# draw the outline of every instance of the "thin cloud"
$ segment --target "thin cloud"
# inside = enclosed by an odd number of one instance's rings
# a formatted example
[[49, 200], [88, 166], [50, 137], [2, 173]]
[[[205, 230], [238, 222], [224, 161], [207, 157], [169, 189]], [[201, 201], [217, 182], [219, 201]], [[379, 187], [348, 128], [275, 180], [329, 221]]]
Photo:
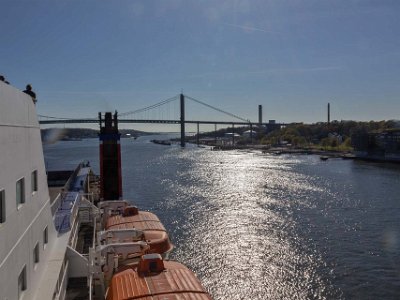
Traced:
[[296, 73], [316, 72], [317, 72], [338, 71], [343, 69], [343, 67], [341, 66], [323, 66], [319, 67], [312, 67], [294, 68], [290, 68], [272, 69], [264, 71], [257, 72], [257, 71], [253, 73], [289, 73], [287, 74]]
[[223, 79], [231, 79], [237, 77], [256, 76], [260, 75], [283, 74], [292, 74], [312, 72], [321, 72], [338, 71], [343, 70], [343, 66], [323, 66], [319, 67], [315, 67], [293, 68], [279, 68], [263, 70], [247, 71], [237, 71], [215, 72], [211, 72], [196, 74], [188, 77], [193, 78], [209, 78], [211, 77]]
[[128, 93], [130, 92], [128, 91], [101, 91], [97, 90], [89, 91], [71, 91], [53, 90], [45, 90], [41, 91], [41, 94], [53, 94], [62, 95], [60, 94], [69, 95], [89, 95], [108, 94]]
[[276, 32], [266, 30], [264, 29], [248, 26], [246, 26], [234, 24], [222, 22], [222, 24], [226, 25], [227, 26], [238, 28], [246, 30], [254, 31], [258, 31], [266, 33], [274, 33]]
[[294, 71], [305, 72], [309, 72], [326, 71], [332, 71], [341, 70], [344, 68], [340, 66], [327, 66], [325, 67], [319, 67], [305, 68], [293, 69]]

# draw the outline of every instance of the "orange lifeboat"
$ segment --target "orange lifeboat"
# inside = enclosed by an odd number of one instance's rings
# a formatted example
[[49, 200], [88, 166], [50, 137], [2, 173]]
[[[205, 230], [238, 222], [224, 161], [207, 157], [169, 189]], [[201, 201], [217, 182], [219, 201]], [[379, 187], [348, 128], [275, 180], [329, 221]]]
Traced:
[[151, 212], [139, 211], [135, 206], [126, 206], [121, 214], [109, 216], [106, 223], [106, 229], [109, 230], [137, 229], [143, 232], [143, 239], [148, 244], [150, 248], [147, 252], [162, 254], [170, 252], [174, 247], [170, 241], [166, 230], [157, 216]]
[[184, 299], [211, 300], [210, 296], [204, 289], [199, 281], [193, 272], [183, 265], [179, 263], [170, 261], [163, 261], [159, 254], [148, 254], [142, 256], [138, 265], [120, 272], [113, 276], [107, 292], [106, 300], [116, 300], [139, 299], [154, 300], [158, 299], [169, 300]]

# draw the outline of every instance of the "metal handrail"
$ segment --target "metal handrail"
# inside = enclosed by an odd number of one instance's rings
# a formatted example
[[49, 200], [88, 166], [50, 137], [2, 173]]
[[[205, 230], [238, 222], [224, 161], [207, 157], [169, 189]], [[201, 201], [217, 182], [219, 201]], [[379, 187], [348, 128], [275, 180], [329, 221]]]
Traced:
[[[95, 248], [96, 246], [96, 238], [97, 224], [97, 220], [96, 215], [93, 219], [93, 235], [92, 244], [92, 248]], [[89, 288], [89, 300], [92, 300], [93, 286], [93, 274], [89, 273], [89, 278], [88, 282]]]
[[53, 299], [61, 300], [65, 299], [65, 292], [64, 295], [60, 295], [63, 290], [63, 285], [65, 284], [67, 276], [69, 266], [69, 262], [68, 260], [64, 260], [62, 264], [58, 279], [56, 285], [55, 296]]
[[62, 198], [61, 199], [61, 194], [60, 192], [54, 200], [52, 204], [51, 202], [51, 210], [52, 216], [54, 216], [57, 210], [60, 205]]

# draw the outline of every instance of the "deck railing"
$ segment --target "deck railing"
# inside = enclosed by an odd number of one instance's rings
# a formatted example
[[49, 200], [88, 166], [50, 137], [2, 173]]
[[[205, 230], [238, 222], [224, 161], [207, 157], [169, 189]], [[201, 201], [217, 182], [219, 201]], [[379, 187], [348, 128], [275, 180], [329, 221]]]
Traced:
[[[68, 190], [71, 190], [73, 183], [76, 178], [76, 177], [80, 170], [84, 165], [84, 163], [80, 163], [75, 169], [67, 181], [64, 185], [64, 188]], [[60, 192], [51, 204], [51, 211], [54, 218], [56, 212], [60, 206], [63, 199], [63, 197], [65, 194], [64, 192]]]
[[[93, 275], [90, 271], [89, 273], [88, 279], [89, 295], [89, 300], [92, 300], [93, 298]], [[96, 240], [97, 224], [97, 220], [95, 216], [93, 219], [93, 231], [92, 244], [92, 248], [95, 249], [96, 245]], [[93, 262], [89, 261], [89, 265], [90, 264]]]
[[60, 192], [55, 199], [51, 204], [51, 211], [53, 218], [55, 214], [61, 203], [62, 198], [62, 194]]
[[69, 264], [68, 260], [64, 259], [59, 275], [59, 277], [56, 284], [56, 287], [53, 298], [55, 300], [64, 300], [66, 295], [67, 284], [68, 282], [68, 278], [67, 273], [68, 275]]

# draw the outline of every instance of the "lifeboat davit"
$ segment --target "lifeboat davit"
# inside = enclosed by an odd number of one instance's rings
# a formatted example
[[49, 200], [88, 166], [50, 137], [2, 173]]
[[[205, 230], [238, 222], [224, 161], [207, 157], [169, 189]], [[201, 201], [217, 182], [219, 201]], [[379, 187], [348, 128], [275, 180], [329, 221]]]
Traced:
[[147, 299], [145, 300], [158, 299], [169, 300], [184, 299], [211, 300], [210, 296], [204, 289], [194, 273], [182, 264], [171, 261], [163, 261], [159, 254], [148, 254], [142, 256], [138, 264], [132, 267], [119, 272], [113, 276], [107, 292], [106, 300]]

